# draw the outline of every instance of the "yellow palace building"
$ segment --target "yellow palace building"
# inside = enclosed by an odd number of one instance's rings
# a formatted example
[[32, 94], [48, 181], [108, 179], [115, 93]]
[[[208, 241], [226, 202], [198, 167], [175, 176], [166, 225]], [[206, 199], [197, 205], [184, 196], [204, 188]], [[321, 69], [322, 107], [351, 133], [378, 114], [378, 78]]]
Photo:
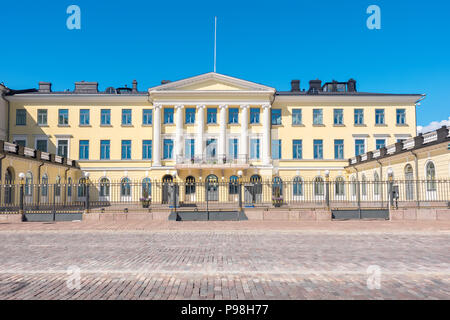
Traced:
[[240, 173], [247, 180], [297, 179], [310, 180], [323, 176], [329, 170], [331, 180], [341, 176], [348, 181], [346, 170], [349, 158], [416, 136], [416, 105], [425, 96], [421, 94], [391, 94], [358, 92], [355, 79], [344, 82], [333, 81], [324, 84], [319, 80], [309, 81], [309, 88], [302, 90], [298, 80], [291, 81], [291, 91], [279, 91], [271, 87], [216, 73], [208, 73], [177, 81], [166, 81], [145, 91], [139, 91], [135, 80], [131, 87], [99, 89], [97, 82], [76, 82], [74, 91], [53, 92], [50, 83], [40, 81], [39, 89], [12, 90], [0, 84], [0, 139], [75, 160], [83, 171], [89, 172], [91, 181], [106, 179], [116, 181], [126, 178], [136, 182], [145, 179], [158, 180], [197, 181], [213, 180], [227, 182], [237, 178]]

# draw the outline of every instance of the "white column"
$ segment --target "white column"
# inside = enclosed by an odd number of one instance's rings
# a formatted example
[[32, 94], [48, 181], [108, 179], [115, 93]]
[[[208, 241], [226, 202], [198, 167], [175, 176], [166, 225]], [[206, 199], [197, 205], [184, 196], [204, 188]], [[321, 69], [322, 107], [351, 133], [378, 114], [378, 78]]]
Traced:
[[271, 106], [268, 104], [262, 106], [263, 112], [263, 135], [262, 152], [262, 156], [263, 164], [265, 165], [269, 165], [270, 163], [270, 154], [271, 138], [270, 129], [271, 131], [270, 118], [270, 110]]
[[175, 160], [178, 162], [181, 158], [183, 154], [183, 129], [184, 125], [183, 116], [183, 112], [184, 106], [182, 105], [177, 105], [175, 106], [176, 114], [176, 126], [175, 149]]
[[241, 134], [239, 151], [239, 155], [248, 159], [248, 121], [249, 123], [248, 113], [249, 105], [241, 105], [242, 114], [241, 121]]
[[196, 129], [195, 150], [195, 155], [197, 158], [202, 159], [203, 153], [203, 144], [204, 122], [204, 114], [205, 106], [203, 105], [197, 105], [196, 124]]
[[161, 166], [161, 112], [162, 106], [160, 105], [155, 105], [153, 109], [154, 109], [153, 122], [153, 166]]
[[221, 157], [225, 155], [226, 155], [226, 130], [227, 126], [226, 111], [228, 106], [226, 105], [221, 105], [219, 106], [220, 112], [220, 129], [219, 133], [218, 152], [218, 156]]

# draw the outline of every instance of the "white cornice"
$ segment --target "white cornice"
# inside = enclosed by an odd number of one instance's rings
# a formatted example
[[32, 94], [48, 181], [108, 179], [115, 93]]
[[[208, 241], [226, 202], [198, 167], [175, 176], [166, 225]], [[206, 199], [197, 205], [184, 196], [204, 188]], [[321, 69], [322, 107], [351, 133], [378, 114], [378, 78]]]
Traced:
[[148, 95], [116, 95], [94, 94], [21, 94], [19, 95], [8, 96], [7, 99], [12, 102], [40, 102], [46, 101], [54, 103], [87, 102], [106, 102], [110, 103], [129, 102], [137, 102], [145, 104], [149, 104]]
[[423, 95], [341, 95], [303, 95], [289, 96], [277, 95], [274, 104], [278, 102], [305, 103], [314, 102], [318, 102], [329, 103], [332, 105], [336, 105], [340, 103], [379, 103], [384, 104], [389, 103], [402, 104], [415, 105], [417, 101], [423, 98]]

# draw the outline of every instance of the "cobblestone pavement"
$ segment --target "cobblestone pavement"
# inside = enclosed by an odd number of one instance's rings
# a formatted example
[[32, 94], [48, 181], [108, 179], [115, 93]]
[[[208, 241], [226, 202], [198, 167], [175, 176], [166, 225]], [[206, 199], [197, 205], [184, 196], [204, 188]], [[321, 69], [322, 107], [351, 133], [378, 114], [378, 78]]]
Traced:
[[[0, 299], [450, 299], [450, 233], [441, 231], [412, 231], [400, 233], [388, 232], [352, 232], [340, 231], [318, 232], [297, 230], [281, 231], [259, 230], [208, 230], [200, 231], [166, 230], [162, 228], [152, 231], [64, 230], [64, 224], [53, 224], [57, 230], [38, 231], [35, 223], [30, 229], [35, 231], [17, 230], [0, 232]], [[368, 266], [379, 266], [380, 289], [368, 288], [378, 274], [368, 270]], [[81, 271], [78, 284], [77, 270]]]

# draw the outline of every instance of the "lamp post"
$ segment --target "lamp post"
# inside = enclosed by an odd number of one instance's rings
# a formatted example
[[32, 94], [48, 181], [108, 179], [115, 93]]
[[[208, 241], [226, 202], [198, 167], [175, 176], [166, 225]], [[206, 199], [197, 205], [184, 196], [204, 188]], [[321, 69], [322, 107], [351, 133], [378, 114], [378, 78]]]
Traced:
[[172, 172], [173, 182], [172, 190], [173, 202], [173, 207], [176, 213], [177, 203], [177, 188], [176, 175], [176, 171], [174, 171]]
[[90, 173], [88, 172], [83, 172], [84, 177], [85, 179], [84, 183], [85, 197], [85, 213], [89, 213], [90, 207], [90, 196], [89, 183], [89, 179]]
[[389, 200], [390, 208], [393, 208], [394, 204], [393, 191], [393, 170], [392, 168], [388, 168], [387, 172], [388, 176], [388, 181], [389, 185], [388, 186]]
[[19, 212], [21, 215], [21, 220], [23, 221], [27, 221], [25, 220], [24, 203], [24, 184], [25, 174], [22, 172], [18, 175], [20, 179], [20, 192], [19, 197], [20, 195], [19, 204]]
[[240, 170], [236, 173], [238, 174], [239, 184], [238, 188], [239, 196], [238, 195], [239, 207], [238, 220], [240, 220], [240, 215], [242, 211], [242, 178], [243, 174], [242, 170]]
[[328, 170], [325, 171], [326, 185], [326, 205], [329, 210], [330, 208], [330, 203], [329, 186], [329, 181], [330, 171]]

